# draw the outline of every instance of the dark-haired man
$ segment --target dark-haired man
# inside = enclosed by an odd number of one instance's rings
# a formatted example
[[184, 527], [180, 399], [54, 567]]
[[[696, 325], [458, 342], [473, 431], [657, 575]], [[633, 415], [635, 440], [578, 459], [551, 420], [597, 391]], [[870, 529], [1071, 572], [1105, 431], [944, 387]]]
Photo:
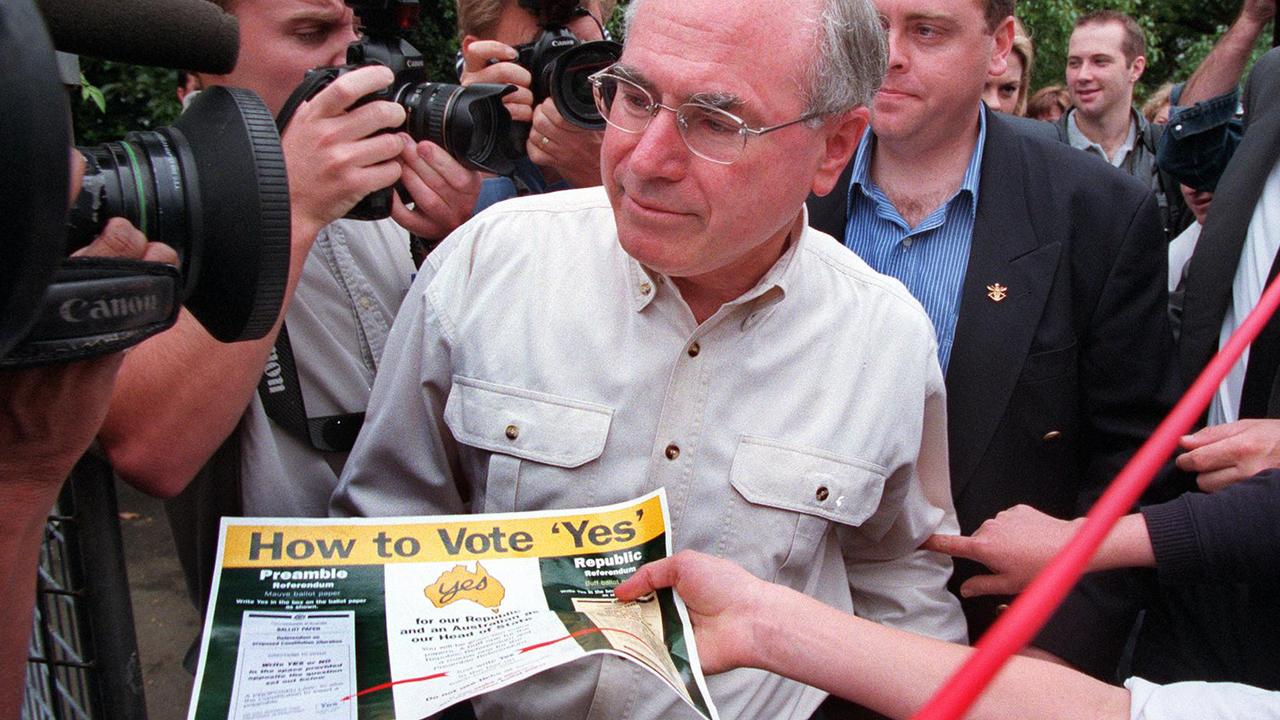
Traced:
[[[1013, 34], [1013, 2], [969, 0], [877, 0], [890, 42], [889, 70], [875, 102], [872, 128], [831, 196], [810, 200], [812, 224], [840, 238], [875, 268], [900, 278], [923, 303], [935, 326], [947, 387], [951, 484], [961, 525], [966, 535], [1003, 509], [1023, 502], [1060, 517], [1073, 517], [1087, 507], [1163, 416], [1176, 390], [1163, 284], [1165, 257], [1154, 200], [1143, 184], [1055, 140], [1048, 126], [991, 113], [980, 101], [985, 78], [1003, 73]], [[963, 599], [974, 639], [989, 627], [1006, 599]], [[974, 563], [958, 562], [953, 589], [979, 569]]]

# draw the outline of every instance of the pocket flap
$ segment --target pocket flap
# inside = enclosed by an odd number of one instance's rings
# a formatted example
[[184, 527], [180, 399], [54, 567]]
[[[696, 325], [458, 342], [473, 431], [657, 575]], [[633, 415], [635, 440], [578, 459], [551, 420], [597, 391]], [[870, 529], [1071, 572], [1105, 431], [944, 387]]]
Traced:
[[455, 375], [443, 417], [456, 440], [470, 446], [564, 468], [578, 467], [599, 457], [604, 448], [613, 412], [612, 408], [519, 388], [495, 384]]
[[766, 438], [742, 436], [734, 456], [731, 472], [731, 484], [745, 499], [754, 504], [790, 510], [820, 517], [846, 525], [860, 525], [878, 509], [884, 489], [886, 470], [876, 464], [853, 458], [842, 457], [816, 449], [786, 445]]

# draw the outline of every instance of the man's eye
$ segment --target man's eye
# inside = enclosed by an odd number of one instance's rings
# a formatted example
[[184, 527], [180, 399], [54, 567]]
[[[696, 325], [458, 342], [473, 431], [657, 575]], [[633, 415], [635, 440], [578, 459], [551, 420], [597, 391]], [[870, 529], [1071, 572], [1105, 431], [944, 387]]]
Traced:
[[625, 109], [637, 114], [647, 114], [649, 106], [649, 101], [646, 95], [636, 90], [623, 88], [618, 91], [620, 98]]
[[714, 112], [693, 110], [687, 114], [687, 122], [691, 130], [712, 135], [727, 135], [736, 134], [740, 126], [728, 118]]

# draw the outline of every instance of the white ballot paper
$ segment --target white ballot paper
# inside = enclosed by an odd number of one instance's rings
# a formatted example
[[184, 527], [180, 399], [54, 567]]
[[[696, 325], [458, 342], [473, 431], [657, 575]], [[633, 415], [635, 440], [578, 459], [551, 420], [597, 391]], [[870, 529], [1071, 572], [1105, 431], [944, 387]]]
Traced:
[[645, 563], [671, 554], [666, 495], [659, 490], [636, 500], [597, 508], [485, 515], [354, 519], [225, 518], [189, 720], [417, 719], [589, 654], [608, 653], [632, 660], [651, 672], [705, 719], [719, 720], [703, 679], [686, 607], [668, 588], [631, 603], [618, 603], [612, 590]]
[[354, 613], [272, 613], [248, 611], [243, 614], [235, 677], [228, 720], [304, 720], [310, 718], [329, 720], [356, 720], [355, 706], [335, 699], [355, 693], [355, 662]]

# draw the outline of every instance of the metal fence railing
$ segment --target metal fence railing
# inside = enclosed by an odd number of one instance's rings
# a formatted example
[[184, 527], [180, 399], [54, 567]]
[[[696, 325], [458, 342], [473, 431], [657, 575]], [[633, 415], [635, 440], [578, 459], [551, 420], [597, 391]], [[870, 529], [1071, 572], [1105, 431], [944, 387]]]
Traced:
[[107, 463], [86, 455], [74, 469], [47, 523], [38, 571], [35, 616], [27, 669], [23, 720], [146, 720], [146, 709], [112, 473]]

